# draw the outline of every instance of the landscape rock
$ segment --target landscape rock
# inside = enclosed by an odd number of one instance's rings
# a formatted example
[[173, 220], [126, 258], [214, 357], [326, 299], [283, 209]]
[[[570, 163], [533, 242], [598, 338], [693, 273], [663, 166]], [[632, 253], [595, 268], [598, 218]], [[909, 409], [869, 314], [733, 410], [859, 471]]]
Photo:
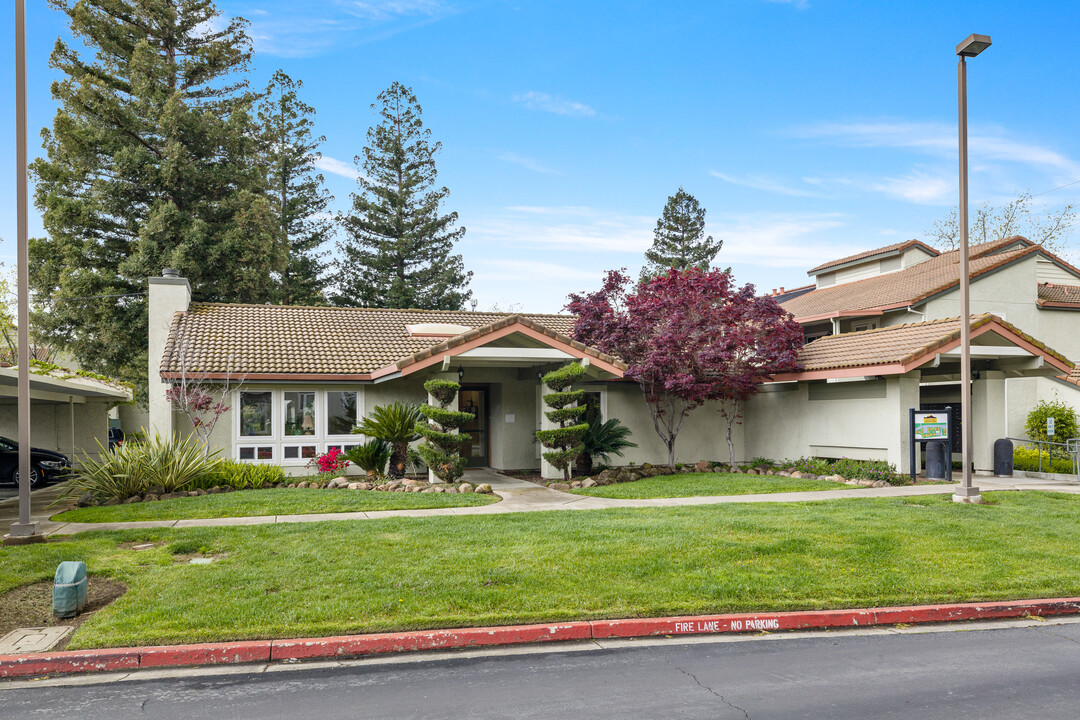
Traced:
[[712, 472], [712, 463], [704, 460], [698, 462], [694, 465], [694, 469], [698, 472]]
[[[350, 483], [349, 485], [350, 489], [368, 490], [372, 490], [375, 486], [371, 483], [367, 482], [360, 482], [358, 483]], [[352, 488], [353, 484], [357, 486], [356, 488]]]
[[427, 484], [422, 481], [414, 479], [405, 479], [401, 481], [404, 485], [411, 486], [423, 487]]
[[795, 478], [803, 478], [804, 476], [800, 471], [796, 470], [790, 473], [790, 477]]
[[871, 487], [877, 488], [888, 487], [889, 483], [883, 480], [878, 480], [873, 483]]
[[445, 493], [446, 489], [442, 487], [435, 487], [434, 490], [435, 493]]
[[195, 490], [195, 494], [198, 496], [202, 496], [208, 494], [208, 493], [205, 489], [199, 488]]
[[408, 492], [423, 492], [424, 487], [417, 485], [410, 485], [403, 488]]
[[475, 491], [476, 493], [489, 494], [493, 493], [491, 485], [486, 483], [476, 485]]
[[92, 493], [87, 492], [80, 496], [75, 503], [77, 507], [88, 507], [96, 505], [97, 501], [95, 497]]
[[113, 506], [121, 504], [122, 501], [119, 498], [113, 497], [101, 504], [104, 506]]
[[470, 483], [466, 482], [462, 482], [459, 487], [458, 490], [459, 493], [469, 493], [474, 491], [474, 486]]
[[152, 485], [148, 487], [146, 492], [149, 494], [162, 495], [166, 492], [164, 487], [159, 485]]
[[159, 496], [155, 494], [149, 494], [149, 493], [144, 496], [143, 501], [148, 502], [159, 501]]
[[134, 495], [124, 500], [122, 504], [130, 504], [142, 502], [142, 496], [138, 495]]
[[630, 472], [627, 477], [627, 482], [635, 482], [642, 479], [644, 477], [640, 473], [634, 472]]
[[306, 489], [309, 485], [310, 484], [306, 481], [300, 481], [296, 486], [297, 488]]
[[570, 485], [566, 483], [562, 482], [557, 482], [547, 485], [550, 489], [562, 491], [570, 491]]
[[587, 478], [581, 482], [581, 488], [587, 488], [596, 486], [598, 484], [591, 478]]
[[360, 488], [360, 483], [354, 482], [352, 483], [348, 483], [347, 488], [347, 489], [352, 490], [359, 490]]
[[160, 495], [161, 500], [175, 499], [177, 498], [188, 497], [188, 493], [184, 492], [172, 492], [170, 493], [165, 493]]
[[582, 485], [581, 481], [573, 481], [570, 485], [571, 489], [580, 489]]

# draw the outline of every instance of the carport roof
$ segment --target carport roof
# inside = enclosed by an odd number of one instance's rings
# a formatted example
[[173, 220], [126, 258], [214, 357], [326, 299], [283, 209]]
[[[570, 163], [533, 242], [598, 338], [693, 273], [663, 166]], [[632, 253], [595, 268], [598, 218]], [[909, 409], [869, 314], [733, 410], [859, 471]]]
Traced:
[[[63, 368], [57, 368], [44, 372], [32, 369], [30, 376], [31, 393], [40, 392], [124, 402], [132, 400], [132, 391], [127, 387], [119, 383], [109, 382], [77, 373]], [[16, 367], [5, 365], [0, 367], [0, 388], [18, 388], [18, 372]]]

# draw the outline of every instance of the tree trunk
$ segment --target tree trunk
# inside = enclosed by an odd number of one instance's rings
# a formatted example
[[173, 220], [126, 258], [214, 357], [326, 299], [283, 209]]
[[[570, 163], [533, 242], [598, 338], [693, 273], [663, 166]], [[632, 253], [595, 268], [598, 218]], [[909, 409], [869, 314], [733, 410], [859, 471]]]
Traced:
[[404, 477], [407, 463], [408, 443], [392, 443], [392, 452], [389, 463], [389, 474], [391, 478], [399, 479]]
[[732, 436], [732, 423], [729, 421], [726, 428], [726, 438], [729, 449], [730, 458], [729, 465], [730, 469], [734, 471], [736, 466], [735, 463], [735, 451]]
[[675, 441], [675, 437], [673, 436], [667, 440], [668, 454], [668, 464], [671, 468], [675, 468], [675, 453], [674, 449]]

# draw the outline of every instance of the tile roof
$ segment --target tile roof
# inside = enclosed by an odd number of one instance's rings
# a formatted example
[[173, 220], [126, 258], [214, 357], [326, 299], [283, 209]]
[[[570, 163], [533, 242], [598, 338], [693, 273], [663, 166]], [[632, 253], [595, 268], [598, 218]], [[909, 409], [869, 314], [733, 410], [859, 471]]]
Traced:
[[[890, 365], [906, 365], [932, 353], [937, 349], [958, 341], [960, 336], [960, 319], [955, 317], [918, 323], [900, 325], [871, 330], [821, 337], [804, 346], [800, 352], [799, 361], [803, 372]], [[1073, 365], [1065, 357], [991, 313], [971, 317], [971, 326], [973, 331], [988, 324], [993, 323], [1043, 351], [1048, 355], [1068, 365]]]
[[1039, 305], [1050, 304], [1061, 304], [1076, 305], [1080, 308], [1080, 285], [1066, 285], [1054, 283], [1040, 283], [1038, 286], [1038, 299], [1037, 301]]
[[475, 329], [488, 328], [495, 323], [517, 317], [568, 342], [575, 318], [569, 315], [515, 315], [511, 313], [372, 309], [204, 303], [192, 303], [188, 311], [175, 313], [160, 368], [162, 373], [179, 372], [182, 353], [190, 372], [249, 374], [307, 374], [352, 376], [369, 374], [448, 342], [446, 338], [409, 336], [405, 325], [424, 323], [457, 324]]
[[827, 262], [809, 270], [807, 274], [812, 275], [831, 268], [889, 253], [899, 252], [918, 245], [932, 255], [937, 256], [940, 252], [918, 240], [906, 241], [875, 249]]
[[[900, 271], [871, 277], [852, 282], [821, 288], [782, 303], [782, 307], [798, 319], [854, 314], [858, 311], [880, 310], [912, 304], [959, 284], [959, 250], [943, 253], [936, 257]], [[969, 249], [971, 277], [976, 277], [1043, 249], [1022, 238], [1014, 237], [973, 246]], [[997, 251], [1020, 241], [1027, 247], [1001, 252]]]

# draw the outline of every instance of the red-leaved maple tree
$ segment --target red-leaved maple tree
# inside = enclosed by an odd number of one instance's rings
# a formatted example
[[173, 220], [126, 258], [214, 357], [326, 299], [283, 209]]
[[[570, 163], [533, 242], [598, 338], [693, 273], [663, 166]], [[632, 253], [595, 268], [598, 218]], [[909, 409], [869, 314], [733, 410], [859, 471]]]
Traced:
[[576, 340], [621, 358], [629, 365], [624, 377], [636, 381], [642, 389], [657, 434], [667, 447], [669, 465], [675, 464], [675, 442], [682, 425], [693, 410], [714, 400], [727, 423], [726, 434], [732, 466], [735, 461], [731, 429], [741, 416], [745, 402], [757, 392], [761, 383], [775, 373], [794, 370], [802, 338], [801, 327], [769, 297], [758, 297], [752, 285], [736, 288], [729, 272], [691, 268], [683, 271], [674, 270], [635, 286], [623, 271], [609, 271], [600, 290], [586, 294], [570, 294], [567, 309], [579, 317], [572, 334]]

